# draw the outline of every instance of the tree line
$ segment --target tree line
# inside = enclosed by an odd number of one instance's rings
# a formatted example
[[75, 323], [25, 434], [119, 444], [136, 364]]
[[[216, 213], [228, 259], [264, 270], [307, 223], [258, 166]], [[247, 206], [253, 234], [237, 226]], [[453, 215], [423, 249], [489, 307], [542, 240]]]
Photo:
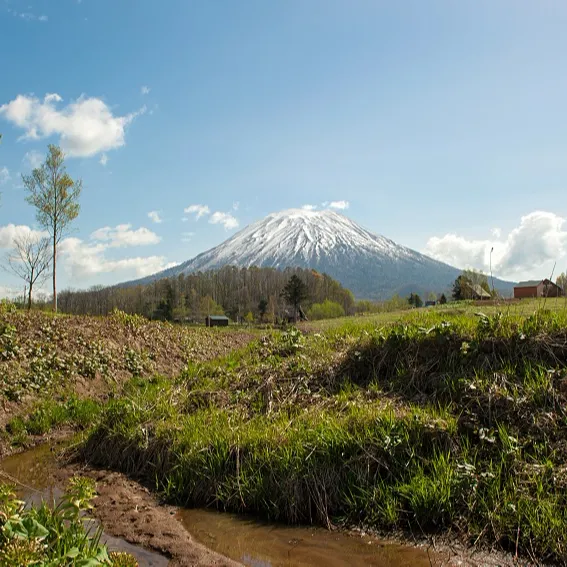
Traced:
[[[147, 284], [105, 287], [98, 286], [85, 290], [64, 290], [59, 295], [59, 307], [61, 311], [73, 314], [105, 315], [116, 309], [129, 313], [143, 315], [147, 318], [174, 321], [202, 322], [206, 316], [224, 314], [235, 321], [252, 321], [274, 322], [284, 317], [296, 318], [300, 311], [307, 314], [313, 306], [322, 305], [327, 301], [337, 305], [340, 309], [339, 314], [353, 314], [355, 310], [355, 301], [352, 293], [331, 277], [310, 269], [290, 268], [283, 270], [256, 267], [244, 268], [227, 266], [218, 270], [188, 274], [159, 280]], [[328, 302], [322, 310], [330, 308]]]

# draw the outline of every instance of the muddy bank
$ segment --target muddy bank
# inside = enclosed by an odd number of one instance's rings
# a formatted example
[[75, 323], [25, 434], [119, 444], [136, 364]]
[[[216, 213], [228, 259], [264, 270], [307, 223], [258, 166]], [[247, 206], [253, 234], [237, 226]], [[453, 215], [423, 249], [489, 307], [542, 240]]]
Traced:
[[96, 481], [99, 495], [95, 502], [94, 516], [99, 519], [107, 532], [128, 542], [156, 551], [170, 559], [169, 567], [207, 566], [232, 567], [240, 564], [208, 549], [203, 545], [195, 541], [176, 517], [176, 508], [160, 505], [147, 489], [119, 473], [102, 470], [94, 470], [70, 465], [60, 470], [58, 475], [67, 476], [72, 473], [76, 473], [91, 477]]
[[109, 548], [132, 552], [145, 567], [204, 565], [224, 566], [243, 565], [258, 567], [271, 567], [325, 565], [329, 567], [340, 567], [344, 565], [387, 567], [424, 566], [471, 566], [522, 565], [508, 556], [436, 544], [432, 541], [412, 542], [383, 538], [361, 531], [331, 531], [311, 526], [298, 527], [264, 522], [257, 519], [207, 510], [189, 510], [161, 504], [147, 488], [117, 472], [96, 469], [80, 464], [66, 464], [56, 458], [57, 450], [47, 444], [0, 461], [0, 478], [2, 470], [26, 485], [32, 500], [56, 498], [69, 477], [75, 474], [91, 477], [96, 481], [99, 495], [95, 500], [94, 517], [102, 523]]
[[98, 495], [94, 502], [95, 507], [92, 516], [102, 524], [104, 531], [103, 541], [112, 549], [132, 553], [144, 567], [182, 567], [193, 565], [235, 566], [239, 564], [210, 550], [194, 540], [177, 518], [175, 508], [160, 505], [147, 489], [120, 474], [109, 471], [91, 469], [83, 466], [65, 464], [56, 457], [62, 445], [44, 445], [3, 459], [0, 463], [0, 481], [17, 483], [21, 496], [27, 501], [38, 505], [42, 499], [50, 501], [61, 496], [68, 478], [76, 474], [93, 478], [96, 482]]

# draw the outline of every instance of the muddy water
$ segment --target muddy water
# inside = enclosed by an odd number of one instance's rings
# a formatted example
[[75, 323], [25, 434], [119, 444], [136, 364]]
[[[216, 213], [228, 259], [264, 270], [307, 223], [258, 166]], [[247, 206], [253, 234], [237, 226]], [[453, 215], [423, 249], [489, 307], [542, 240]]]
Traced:
[[197, 509], [193, 510], [183, 509], [178, 512], [178, 516], [186, 528], [196, 540], [213, 550], [251, 567], [293, 567], [314, 566], [337, 567], [347, 566], [404, 567], [404, 566], [429, 567], [434, 557], [428, 554], [426, 549], [390, 544], [368, 536], [353, 535], [343, 532], [330, 532], [322, 528], [302, 527], [294, 527], [265, 523], [229, 514]]
[[[43, 500], [50, 502], [59, 498], [63, 492], [57, 482], [55, 476], [56, 464], [54, 448], [46, 444], [22, 453], [5, 458], [0, 463], [0, 481], [16, 481], [18, 488], [18, 496], [28, 503], [39, 504]], [[160, 555], [131, 544], [119, 538], [103, 533], [102, 542], [106, 544], [110, 551], [125, 551], [136, 557], [140, 567], [167, 567], [168, 559]], [[95, 520], [90, 520], [93, 524], [93, 531], [96, 526]]]
[[[436, 558], [425, 549], [386, 543], [375, 538], [310, 527], [294, 527], [266, 523], [253, 519], [211, 511], [182, 509], [178, 513], [178, 518], [193, 537], [210, 549], [250, 567], [324, 566], [328, 567], [359, 566], [402, 567], [406, 566], [429, 567]], [[56, 462], [54, 450], [47, 444], [23, 453], [9, 457], [0, 462], [0, 481], [8, 479], [2, 471], [20, 483], [20, 496], [28, 502], [39, 503], [42, 499], [50, 501], [61, 496], [62, 492], [56, 478]], [[103, 539], [111, 550], [127, 551], [137, 558], [141, 567], [165, 567], [169, 561], [162, 556], [104, 534]]]

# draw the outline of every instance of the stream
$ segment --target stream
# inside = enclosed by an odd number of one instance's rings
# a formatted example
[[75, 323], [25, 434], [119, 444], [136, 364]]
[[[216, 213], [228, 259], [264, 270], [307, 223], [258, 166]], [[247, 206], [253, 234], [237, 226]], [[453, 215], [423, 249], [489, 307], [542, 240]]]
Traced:
[[[177, 517], [193, 538], [212, 550], [250, 567], [278, 567], [323, 565], [327, 567], [354, 566], [398, 567], [408, 566], [429, 567], [433, 558], [424, 548], [400, 545], [382, 541], [366, 534], [353, 534], [345, 532], [332, 532], [322, 528], [308, 526], [298, 527], [264, 522], [257, 519], [202, 509], [178, 509]], [[55, 447], [46, 444], [6, 458], [0, 462], [0, 469], [18, 482], [19, 496], [30, 503], [39, 503], [43, 499], [49, 502], [63, 494], [54, 476], [57, 469]], [[111, 550], [128, 552], [136, 557], [141, 567], [164, 567], [169, 564], [166, 557], [105, 533], [102, 539]]]

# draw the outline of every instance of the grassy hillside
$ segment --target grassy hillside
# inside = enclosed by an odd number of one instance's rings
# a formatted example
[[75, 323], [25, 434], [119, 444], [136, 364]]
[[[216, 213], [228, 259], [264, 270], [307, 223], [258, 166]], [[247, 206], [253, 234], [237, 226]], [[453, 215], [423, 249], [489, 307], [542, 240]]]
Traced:
[[150, 322], [141, 317], [127, 315], [118, 311], [108, 317], [66, 316], [34, 311], [28, 312], [11, 309], [6, 305], [0, 305], [0, 400], [3, 410], [0, 414], [0, 427], [13, 416], [27, 410], [38, 399], [69, 401], [73, 399], [106, 399], [110, 393], [117, 395], [121, 390], [123, 383], [132, 377], [146, 377], [157, 375], [175, 376], [185, 367], [188, 361], [202, 361], [212, 359], [248, 343], [253, 337], [252, 333], [219, 329], [192, 329], [159, 322]]
[[[469, 544], [495, 545], [543, 561], [567, 562], [567, 372], [567, 312], [562, 301], [522, 303], [504, 310], [498, 305], [480, 307], [467, 304], [309, 324], [306, 334], [292, 328], [284, 332], [266, 332], [255, 340], [198, 329], [189, 331], [168, 326], [159, 327], [159, 332], [191, 336], [195, 350], [217, 344], [216, 349], [195, 357], [166, 374], [128, 372], [124, 361], [115, 367], [122, 375], [120, 392], [92, 410], [69, 410], [68, 403], [45, 402], [26, 417], [11, 420], [9, 430], [24, 432], [45, 428], [45, 416], [52, 416], [51, 427], [65, 419], [91, 428], [80, 453], [82, 459], [147, 479], [172, 502], [261, 515], [281, 521], [364, 526], [388, 531], [411, 530], [414, 534], [435, 533], [456, 535]], [[117, 333], [131, 323], [121, 315], [96, 321]], [[231, 339], [234, 350], [222, 341]]]
[[112, 467], [156, 481], [167, 498], [185, 505], [211, 506], [241, 512], [253, 512], [282, 521], [364, 525], [386, 530], [411, 528], [415, 533], [436, 532], [458, 534], [469, 543], [480, 541], [546, 560], [567, 561], [567, 524], [566, 502], [567, 392], [567, 312], [540, 311], [529, 316], [499, 313], [474, 317], [445, 310], [421, 311], [404, 321], [382, 326], [349, 324], [305, 336], [294, 330], [266, 337], [219, 360], [190, 364], [174, 381], [161, 379], [131, 381], [124, 398], [109, 402], [84, 448], [83, 457], [96, 464]]

